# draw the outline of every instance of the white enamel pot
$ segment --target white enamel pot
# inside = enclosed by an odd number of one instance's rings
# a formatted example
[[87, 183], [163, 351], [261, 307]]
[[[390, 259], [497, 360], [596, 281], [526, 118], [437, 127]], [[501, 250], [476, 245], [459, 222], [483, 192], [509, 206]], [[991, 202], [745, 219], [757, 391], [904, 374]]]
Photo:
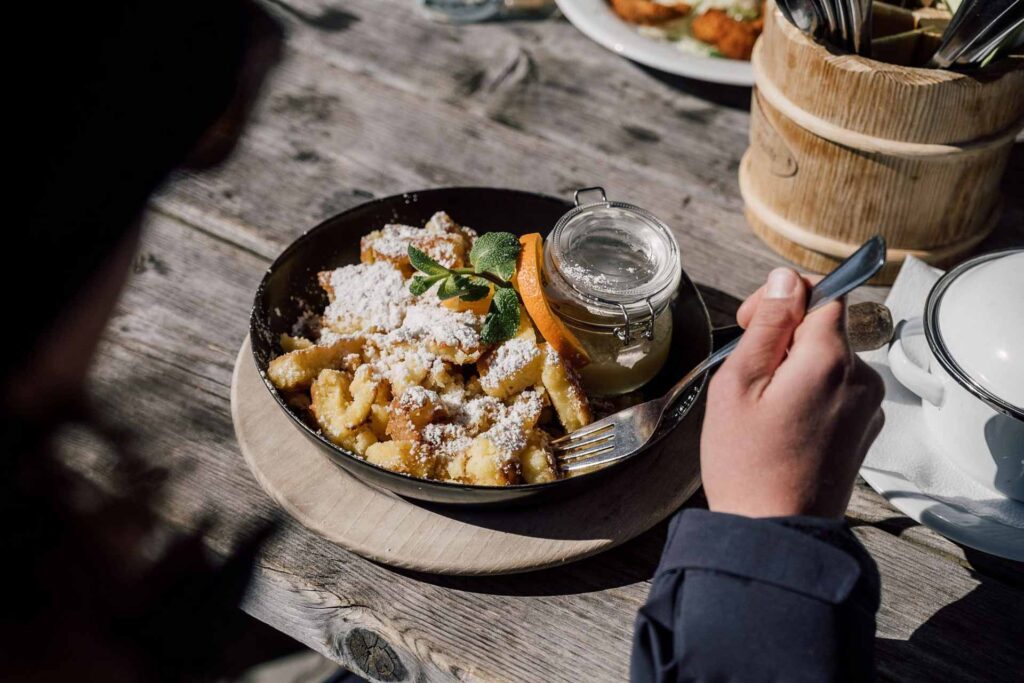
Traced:
[[[898, 381], [922, 400], [923, 418], [944, 452], [960, 469], [980, 483], [1018, 501], [1024, 501], [1024, 249], [1012, 249], [978, 256], [947, 272], [930, 291], [923, 316], [899, 324], [888, 354], [891, 371]], [[930, 351], [926, 365], [919, 365], [907, 355], [903, 340], [924, 334]]]

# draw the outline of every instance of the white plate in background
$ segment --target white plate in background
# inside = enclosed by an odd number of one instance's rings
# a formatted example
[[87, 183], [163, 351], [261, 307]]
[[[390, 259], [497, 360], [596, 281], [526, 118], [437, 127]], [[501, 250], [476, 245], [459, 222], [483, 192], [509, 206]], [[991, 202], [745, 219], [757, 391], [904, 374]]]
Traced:
[[632, 25], [618, 17], [605, 0], [556, 0], [561, 11], [572, 24], [585, 35], [602, 46], [622, 56], [655, 69], [698, 80], [740, 86], [752, 86], [754, 81], [750, 62], [716, 57], [689, 54], [672, 43], [643, 35]]

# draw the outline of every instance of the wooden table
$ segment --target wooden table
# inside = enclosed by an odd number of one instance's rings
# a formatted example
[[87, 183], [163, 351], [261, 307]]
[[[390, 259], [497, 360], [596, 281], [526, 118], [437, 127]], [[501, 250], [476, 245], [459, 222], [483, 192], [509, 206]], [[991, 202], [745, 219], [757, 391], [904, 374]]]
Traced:
[[[252, 294], [268, 263], [287, 243], [324, 218], [377, 196], [442, 185], [508, 186], [568, 196], [578, 187], [601, 183], [612, 196], [647, 207], [674, 227], [688, 272], [705, 290], [721, 324], [772, 267], [782, 263], [746, 228], [737, 183], [737, 165], [747, 143], [749, 91], [701, 84], [646, 70], [601, 49], [562, 20], [515, 21], [456, 28], [434, 24], [418, 15], [413, 0], [278, 0], [268, 7], [289, 26], [287, 56], [271, 78], [245, 137], [230, 162], [213, 172], [177, 177], [153, 200], [135, 272], [108, 332], [95, 373], [95, 391], [101, 410], [137, 431], [140, 455], [172, 473], [158, 512], [175, 525], [193, 529], [211, 512], [219, 520], [208, 537], [212, 548], [227, 552], [241, 536], [277, 512], [242, 462], [229, 418], [228, 392], [233, 360], [246, 331]], [[645, 598], [664, 537], [664, 524], [613, 552], [559, 569], [505, 578], [458, 579], [397, 572], [347, 553], [287, 519], [263, 553], [244, 610], [350, 668], [381, 680], [616, 681], [626, 677], [633, 615]], [[959, 547], [903, 516], [861, 482], [849, 509], [850, 523], [878, 562], [883, 578], [883, 602], [878, 617], [877, 660], [882, 679], [1009, 681], [1023, 670], [1024, 582], [1020, 566]], [[1006, 188], [1016, 188], [991, 247], [1024, 242], [1024, 146], [1017, 144]], [[71, 440], [74, 466], [102, 481], [103, 457], [87, 443]], [[884, 290], [861, 292], [859, 298], [882, 299]]]

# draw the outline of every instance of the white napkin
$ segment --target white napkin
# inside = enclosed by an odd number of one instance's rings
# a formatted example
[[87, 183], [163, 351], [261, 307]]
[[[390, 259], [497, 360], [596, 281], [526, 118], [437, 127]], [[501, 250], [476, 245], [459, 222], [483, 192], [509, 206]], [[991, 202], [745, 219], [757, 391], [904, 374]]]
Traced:
[[[864, 464], [864, 468], [885, 471], [910, 481], [924, 494], [972, 514], [1016, 528], [1024, 528], [1024, 504], [1013, 500], [977, 482], [961, 470], [943, 455], [944, 446], [925, 426], [920, 399], [901, 385], [890, 372], [887, 357], [888, 346], [859, 355], [884, 377], [886, 388], [883, 409], [886, 419], [884, 428], [870, 449]], [[918, 259], [908, 257], [895, 282], [886, 303], [892, 313], [894, 323], [922, 315], [928, 293], [943, 271], [931, 267]], [[911, 360], [925, 365], [929, 353], [926, 341], [922, 335], [906, 339], [904, 347]]]

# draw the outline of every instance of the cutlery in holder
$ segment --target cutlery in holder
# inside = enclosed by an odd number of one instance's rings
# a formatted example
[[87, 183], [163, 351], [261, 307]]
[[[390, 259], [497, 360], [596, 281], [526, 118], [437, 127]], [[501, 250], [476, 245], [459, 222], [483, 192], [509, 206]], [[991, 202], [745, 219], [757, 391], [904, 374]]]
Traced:
[[740, 183], [747, 219], [754, 231], [780, 254], [813, 271], [827, 272], [873, 234], [881, 234], [889, 244], [888, 262], [874, 282], [890, 284], [906, 256], [911, 254], [941, 267], [951, 264], [970, 252], [997, 224], [1000, 208], [1000, 182], [1016, 135], [1024, 126], [1024, 56], [1008, 56], [980, 71], [964, 73], [886, 63], [851, 54], [839, 54], [813, 41], [773, 10], [765, 18], [765, 28], [751, 58], [755, 79], [749, 147], [740, 165]]

